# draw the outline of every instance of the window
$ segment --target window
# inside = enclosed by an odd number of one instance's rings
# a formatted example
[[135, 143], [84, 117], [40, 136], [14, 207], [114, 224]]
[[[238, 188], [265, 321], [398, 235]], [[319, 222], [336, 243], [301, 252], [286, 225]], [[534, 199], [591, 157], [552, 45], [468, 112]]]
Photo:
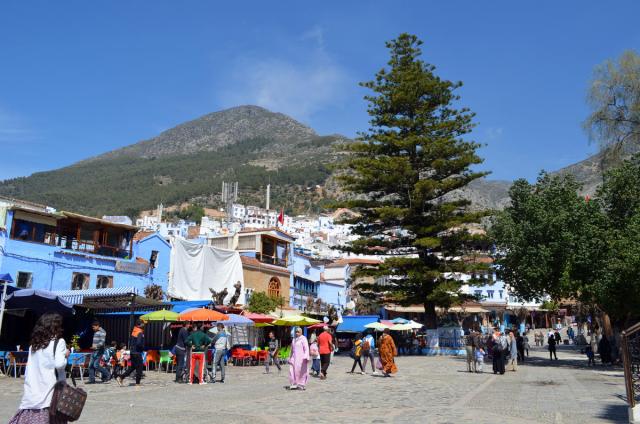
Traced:
[[475, 290], [474, 294], [475, 294], [476, 297], [480, 298], [482, 295], [482, 290]]
[[112, 288], [113, 286], [113, 276], [98, 275], [97, 278], [96, 287], [97, 289]]
[[20, 288], [31, 288], [32, 286], [32, 273], [28, 272], [18, 272], [17, 277], [17, 287]]
[[272, 277], [269, 282], [268, 285], [268, 294], [270, 297], [279, 298], [280, 296], [281, 285], [280, 280], [276, 277]]
[[19, 219], [15, 219], [12, 228], [12, 238], [18, 240], [49, 244], [53, 244], [55, 240], [56, 227], [36, 222], [32, 222]]
[[152, 268], [157, 268], [158, 264], [158, 257], [159, 251], [155, 250], [152, 250], [151, 255], [149, 260], [151, 269]]
[[502, 299], [503, 297], [503, 290], [499, 290], [498, 293], [499, 291], [499, 298]]
[[85, 290], [89, 288], [90, 275], [85, 273], [73, 273], [72, 276], [72, 285], [71, 289], [74, 290]]
[[487, 290], [487, 296], [488, 298], [493, 299], [494, 297], [494, 290]]

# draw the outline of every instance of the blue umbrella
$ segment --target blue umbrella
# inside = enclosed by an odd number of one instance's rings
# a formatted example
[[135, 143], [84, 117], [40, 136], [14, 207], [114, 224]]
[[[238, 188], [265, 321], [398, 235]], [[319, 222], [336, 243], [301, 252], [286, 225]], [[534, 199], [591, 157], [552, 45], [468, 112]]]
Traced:
[[228, 314], [226, 315], [230, 318], [229, 319], [224, 321], [219, 321], [222, 323], [226, 326], [232, 325], [243, 326], [252, 326], [256, 324], [252, 321], [252, 320], [241, 315], [235, 314]]
[[14, 292], [7, 296], [6, 301], [6, 309], [30, 309], [40, 313], [49, 312], [56, 312], [64, 314], [69, 314], [73, 313], [73, 305], [54, 293], [45, 290], [33, 289], [22, 289]]
[[4, 281], [8, 283], [12, 283], [14, 282], [10, 274], [6, 273], [4, 274], [0, 274], [0, 281]]
[[394, 319], [391, 321], [395, 324], [406, 324], [410, 321], [399, 317]]

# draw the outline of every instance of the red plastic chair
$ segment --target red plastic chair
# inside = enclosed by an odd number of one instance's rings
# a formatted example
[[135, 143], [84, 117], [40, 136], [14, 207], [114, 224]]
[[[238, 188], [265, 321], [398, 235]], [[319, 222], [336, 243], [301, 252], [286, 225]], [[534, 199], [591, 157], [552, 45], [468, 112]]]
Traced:
[[268, 351], [266, 350], [261, 350], [263, 351], [258, 351], [257, 356], [257, 361], [258, 365], [263, 364], [265, 364], [268, 359]]

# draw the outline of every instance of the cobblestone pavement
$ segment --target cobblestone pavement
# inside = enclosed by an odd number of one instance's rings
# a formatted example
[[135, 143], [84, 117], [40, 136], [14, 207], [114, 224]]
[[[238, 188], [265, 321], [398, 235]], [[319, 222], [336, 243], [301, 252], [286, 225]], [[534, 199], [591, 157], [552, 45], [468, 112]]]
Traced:
[[[348, 422], [399, 423], [622, 423], [627, 421], [622, 370], [618, 368], [587, 368], [585, 356], [569, 349], [559, 351], [559, 361], [551, 363], [546, 358], [546, 350], [531, 350], [530, 362], [502, 376], [491, 373], [491, 364], [485, 364], [485, 374], [467, 374], [465, 359], [446, 357], [397, 357], [399, 372], [393, 378], [345, 373], [352, 363], [348, 357], [336, 357], [325, 382], [312, 378], [306, 391], [287, 391], [288, 375], [286, 366], [281, 373], [263, 374], [263, 367], [228, 367], [226, 383], [203, 386], [174, 385], [171, 374], [148, 372], [142, 387], [119, 387], [114, 383], [88, 386], [89, 398], [79, 423], [200, 423], [209, 422], [240, 423], [344, 423]], [[7, 422], [16, 410], [22, 391], [22, 380], [4, 377], [0, 381], [0, 422]]]

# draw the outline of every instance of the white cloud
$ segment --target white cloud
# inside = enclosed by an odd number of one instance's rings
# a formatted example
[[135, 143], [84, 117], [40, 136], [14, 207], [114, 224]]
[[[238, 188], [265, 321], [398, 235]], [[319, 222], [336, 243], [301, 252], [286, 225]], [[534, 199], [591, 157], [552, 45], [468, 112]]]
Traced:
[[503, 133], [504, 131], [502, 127], [490, 127], [486, 129], [485, 134], [486, 141], [496, 141], [502, 138]]
[[294, 52], [292, 57], [283, 58], [277, 57], [266, 57], [259, 55], [248, 55], [237, 60], [232, 66], [232, 82], [219, 92], [218, 99], [225, 107], [229, 107], [244, 104], [255, 104], [277, 112], [285, 113], [306, 122], [317, 112], [333, 105], [342, 100], [347, 87], [352, 85], [347, 76], [347, 71], [325, 51], [323, 32], [321, 27], [313, 27], [296, 40], [290, 40], [291, 45], [280, 50]]
[[9, 112], [4, 109], [0, 108], [0, 143], [5, 144], [15, 144], [34, 141], [38, 139], [37, 134], [31, 129], [28, 126], [24, 119], [17, 115]]

